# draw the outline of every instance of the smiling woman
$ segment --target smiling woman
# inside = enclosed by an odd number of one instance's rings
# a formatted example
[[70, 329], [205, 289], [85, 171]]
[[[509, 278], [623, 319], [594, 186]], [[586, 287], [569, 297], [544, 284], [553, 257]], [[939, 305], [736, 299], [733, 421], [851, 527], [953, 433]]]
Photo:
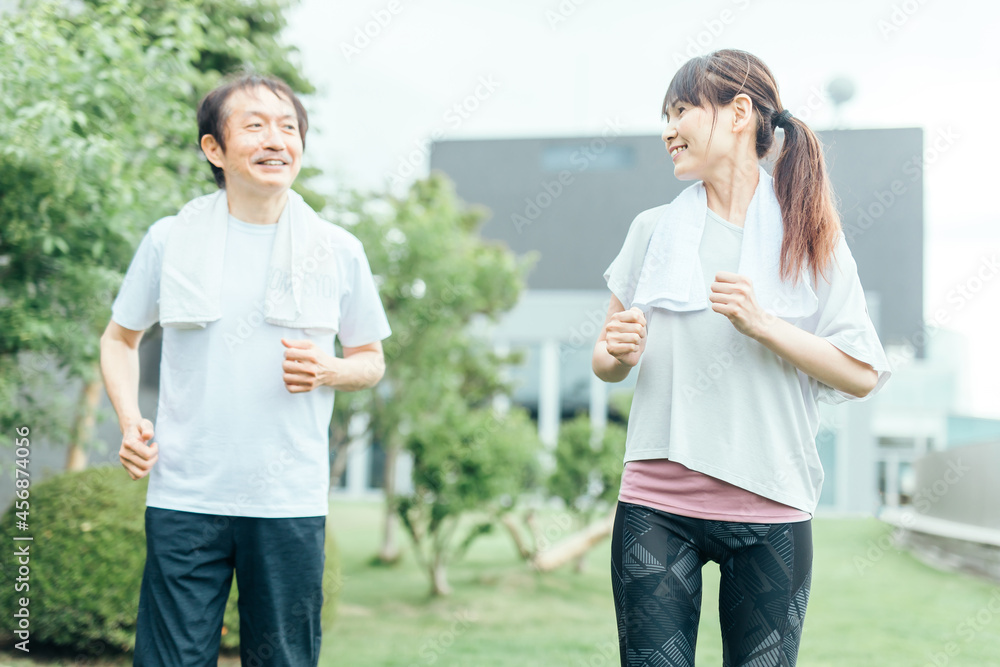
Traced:
[[[836, 214], [818, 140], [807, 126], [783, 110], [772, 73], [759, 59], [744, 51], [724, 50], [686, 62], [673, 78], [663, 102], [663, 140], [678, 179], [698, 181], [670, 203], [638, 214], [621, 251], [604, 275], [613, 294], [603, 330], [593, 352], [593, 371], [605, 381], [619, 382], [639, 365], [612, 545], [612, 574], [622, 665], [666, 664], [693, 667], [701, 599], [701, 568], [710, 560], [721, 565], [720, 605], [725, 665], [794, 666], [813, 574], [811, 520], [824, 478], [815, 443], [819, 422], [817, 399], [835, 402], [865, 398], [889, 378], [889, 366], [866, 309], [863, 291]], [[777, 128], [785, 131], [773, 178], [758, 163], [775, 146]]]

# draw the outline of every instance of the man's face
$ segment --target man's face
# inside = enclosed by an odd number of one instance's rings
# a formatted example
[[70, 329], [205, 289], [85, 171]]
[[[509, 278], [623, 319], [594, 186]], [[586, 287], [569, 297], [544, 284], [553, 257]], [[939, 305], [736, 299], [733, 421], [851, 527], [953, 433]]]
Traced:
[[209, 160], [225, 172], [227, 190], [231, 192], [251, 192], [257, 194], [278, 193], [289, 189], [300, 171], [303, 145], [295, 109], [291, 101], [277, 95], [264, 85], [253, 89], [238, 89], [231, 94], [225, 104], [227, 115], [224, 127], [226, 149], [222, 150], [209, 134], [202, 138], [202, 146]]

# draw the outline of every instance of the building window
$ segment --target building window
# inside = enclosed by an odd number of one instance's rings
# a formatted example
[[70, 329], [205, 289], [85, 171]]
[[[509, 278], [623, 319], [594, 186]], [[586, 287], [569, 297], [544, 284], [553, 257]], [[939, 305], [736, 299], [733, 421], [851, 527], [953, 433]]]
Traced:
[[630, 146], [614, 145], [602, 138], [596, 138], [590, 141], [577, 144], [548, 146], [543, 149], [541, 155], [541, 167], [543, 171], [552, 172], [614, 171], [634, 168], [636, 162], [634, 149]]

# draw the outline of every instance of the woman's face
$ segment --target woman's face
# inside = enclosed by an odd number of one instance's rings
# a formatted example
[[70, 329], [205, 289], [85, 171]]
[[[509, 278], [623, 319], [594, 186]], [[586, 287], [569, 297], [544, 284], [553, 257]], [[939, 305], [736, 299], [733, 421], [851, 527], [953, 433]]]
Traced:
[[680, 180], [704, 180], [711, 170], [731, 148], [731, 137], [722, 131], [724, 119], [720, 112], [714, 134], [712, 130], [713, 112], [711, 108], [700, 107], [684, 102], [679, 101], [667, 108], [666, 125], [662, 134], [662, 138], [674, 165], [674, 176]]

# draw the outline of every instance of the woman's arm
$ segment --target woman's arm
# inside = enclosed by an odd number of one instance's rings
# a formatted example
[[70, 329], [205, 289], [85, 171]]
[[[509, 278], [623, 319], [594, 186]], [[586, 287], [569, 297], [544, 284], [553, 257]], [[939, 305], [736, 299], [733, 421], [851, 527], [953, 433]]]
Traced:
[[719, 272], [711, 288], [710, 300], [714, 311], [727, 316], [739, 332], [757, 341], [808, 375], [833, 388], [857, 397], [864, 397], [875, 388], [879, 374], [868, 364], [860, 361], [841, 351], [826, 340], [765, 312], [756, 302], [751, 283], [747, 277], [727, 272]]
[[605, 382], [620, 382], [626, 378], [634, 366], [638, 364], [646, 342], [646, 321], [641, 309], [633, 308], [626, 311], [618, 298], [612, 294], [610, 303], [604, 326], [594, 348], [592, 359], [592, 367], [595, 374]]

